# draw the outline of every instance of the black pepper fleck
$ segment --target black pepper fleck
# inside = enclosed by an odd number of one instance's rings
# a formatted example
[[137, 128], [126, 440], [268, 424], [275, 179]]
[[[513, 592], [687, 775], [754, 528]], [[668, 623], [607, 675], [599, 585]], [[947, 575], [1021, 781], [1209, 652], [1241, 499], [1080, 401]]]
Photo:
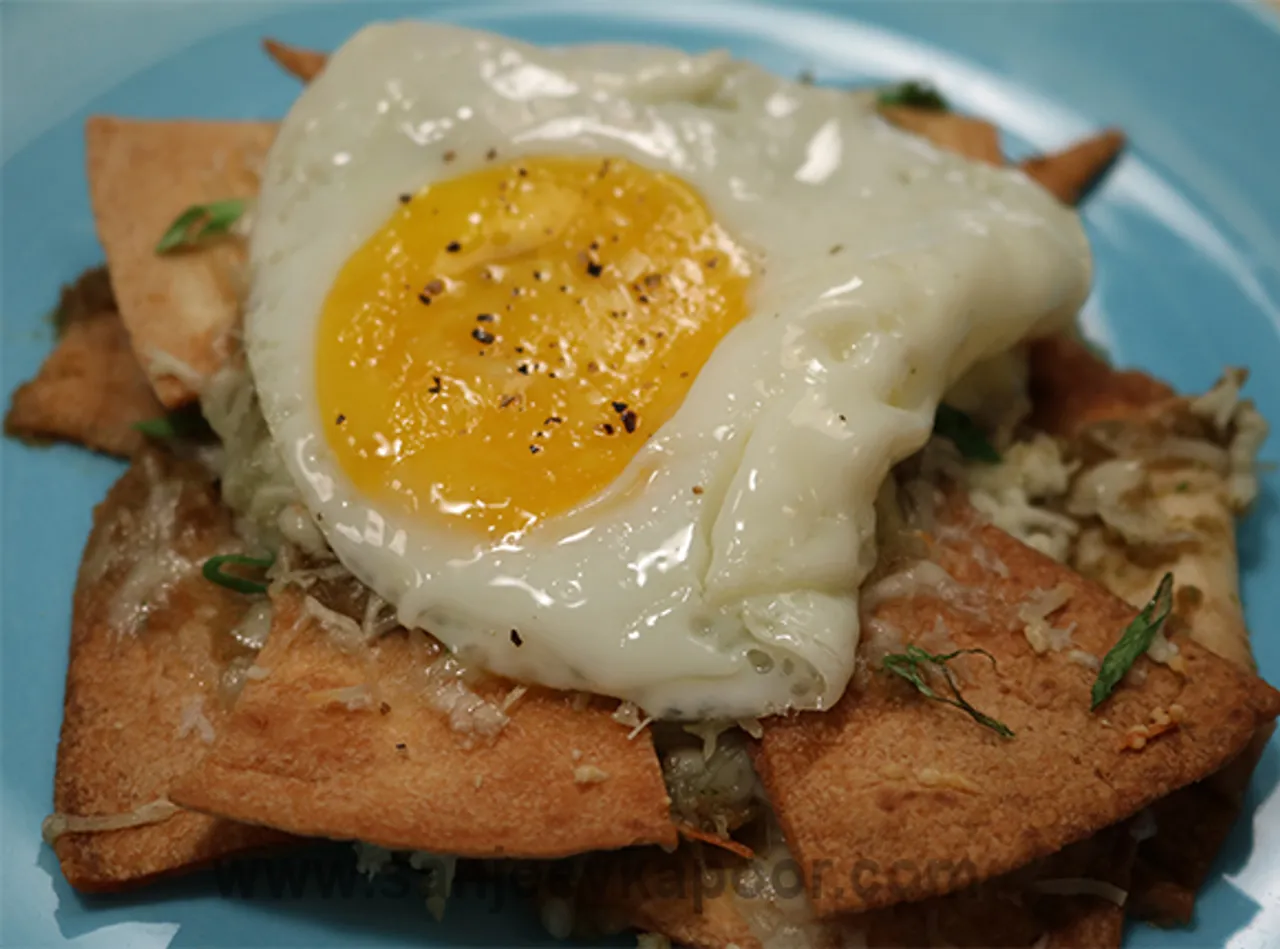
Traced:
[[380, 703], [379, 710], [381, 715], [385, 715], [389, 714], [391, 710], [391, 706], [386, 702], [384, 701]]
[[427, 391], [432, 394], [439, 394], [442, 390], [442, 386], [441, 377], [437, 376], [432, 376], [433, 384]]
[[456, 157], [456, 152], [453, 150], [447, 150], [443, 155], [443, 159], [446, 163], [454, 161]]
[[461, 249], [461, 244], [457, 241], [451, 241], [445, 248], [448, 253], [458, 253]]
[[412, 199], [412, 195], [407, 193], [403, 193], [399, 195], [399, 199], [400, 203], [405, 204], [409, 203]]
[[643, 281], [646, 288], [653, 289], [661, 285], [662, 279], [661, 274], [655, 273], [644, 276]]
[[528, 173], [527, 169], [523, 167], [519, 167], [517, 170], [518, 175], [521, 177], [527, 177]]
[[471, 335], [474, 339], [483, 344], [487, 345], [492, 343], [496, 340], [494, 336], [481, 328], [478, 327], [472, 330]]
[[489, 323], [493, 322], [495, 318], [493, 314], [487, 313], [481, 313], [476, 315], [476, 321], [484, 323]]
[[338, 414], [336, 418], [336, 424], [341, 425], [345, 423], [346, 419], [345, 414]]
[[544, 424], [548, 425], [555, 424], [559, 424], [563, 422], [563, 420], [561, 417], [552, 415], [554, 416], [550, 416], [544, 420]]
[[485, 155], [486, 160], [494, 160], [497, 156], [497, 150], [494, 148], [490, 148]]
[[517, 370], [520, 374], [528, 376], [530, 372], [530, 367], [528, 363], [522, 363], [518, 365]]
[[627, 403], [620, 401], [613, 401], [611, 404], [614, 410], [619, 414], [625, 412], [628, 407]]
[[529, 447], [531, 454], [536, 454], [541, 452], [542, 450], [541, 446], [531, 443]]
[[831, 255], [835, 255], [841, 252], [843, 248], [843, 244], [835, 244], [830, 248], [829, 252]]
[[523, 641], [517, 629], [512, 629], [510, 632], [510, 640], [512, 644], [518, 647], [521, 646]]
[[396, 743], [395, 748], [398, 750], [403, 751], [407, 749], [407, 745], [402, 742], [398, 742], [400, 743]]
[[602, 432], [606, 435], [612, 435], [614, 432], [614, 428], [612, 424], [605, 422], [607, 423], [602, 423], [599, 427]]
[[846, 416], [844, 414], [840, 414], [838, 417], [842, 422], [846, 422], [847, 420]]
[[603, 267], [599, 262], [592, 261], [587, 264], [586, 270], [589, 276], [594, 277], [599, 277], [603, 271]]
[[426, 292], [418, 293], [418, 299], [422, 304], [426, 305], [430, 305], [432, 302], [432, 297], [428, 294]]
[[622, 414], [621, 419], [625, 428], [628, 433], [634, 433], [638, 424], [638, 419], [635, 412], [628, 410]]

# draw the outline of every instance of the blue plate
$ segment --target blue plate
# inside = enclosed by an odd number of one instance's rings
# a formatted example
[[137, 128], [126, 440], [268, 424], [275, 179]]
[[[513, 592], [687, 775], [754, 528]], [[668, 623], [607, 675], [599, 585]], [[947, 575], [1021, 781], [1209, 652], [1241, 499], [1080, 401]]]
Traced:
[[[257, 49], [263, 34], [327, 50], [372, 18], [418, 16], [458, 21], [545, 43], [621, 40], [703, 49], [722, 46], [784, 74], [810, 68], [825, 83], [928, 76], [964, 108], [998, 120], [1013, 154], [1057, 145], [1106, 123], [1126, 128], [1134, 145], [1085, 212], [1097, 256], [1097, 287], [1086, 314], [1088, 329], [1120, 358], [1189, 389], [1204, 388], [1229, 363], [1256, 367], [1249, 389], [1267, 416], [1280, 421], [1280, 322], [1280, 126], [1273, 97], [1280, 88], [1280, 17], [1263, 7], [1229, 3], [826, 3], [591, 2], [306, 5], [301, 3], [32, 3], [4, 6], [2, 391], [33, 375], [52, 341], [46, 314], [60, 284], [100, 260], [83, 175], [82, 122], [92, 112], [158, 117], [278, 117], [298, 91]], [[94, 504], [121, 470], [117, 463], [63, 446], [37, 451], [6, 441], [0, 448], [2, 483], [2, 763], [0, 943], [6, 946], [159, 947], [551, 945], [526, 906], [496, 910], [494, 896], [469, 889], [437, 926], [403, 883], [364, 884], [338, 852], [323, 847], [282, 869], [264, 864], [256, 884], [201, 875], [120, 899], [85, 899], [70, 891], [39, 835], [40, 819], [49, 811], [74, 575]], [[1262, 759], [1242, 816], [1199, 903], [1195, 928], [1169, 933], [1134, 927], [1129, 946], [1280, 946], [1280, 750], [1274, 741]], [[1280, 683], [1280, 644], [1269, 630], [1280, 609], [1280, 478], [1268, 473], [1260, 501], [1240, 534], [1244, 596], [1262, 672]]]

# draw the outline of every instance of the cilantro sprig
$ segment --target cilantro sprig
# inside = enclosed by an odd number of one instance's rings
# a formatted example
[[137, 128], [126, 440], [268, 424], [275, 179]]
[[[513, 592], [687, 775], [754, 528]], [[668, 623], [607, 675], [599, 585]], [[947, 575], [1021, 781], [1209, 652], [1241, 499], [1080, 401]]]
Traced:
[[1091, 709], [1096, 710], [1110, 695], [1139, 657], [1147, 651], [1172, 610], [1173, 602], [1173, 573], [1166, 573], [1160, 582], [1154, 595], [1124, 631], [1120, 638], [1103, 659], [1091, 692]]
[[946, 99], [933, 87], [928, 83], [916, 80], [908, 80], [881, 90], [878, 96], [878, 105], [882, 107], [893, 107], [897, 106], [932, 111], [950, 111], [950, 106]]
[[183, 248], [194, 246], [213, 237], [226, 235], [234, 224], [243, 214], [247, 203], [242, 199], [225, 199], [201, 205], [193, 205], [179, 215], [160, 239], [155, 248], [157, 254], [165, 254]]
[[[886, 655], [882, 661], [882, 668], [912, 684], [919, 693], [932, 700], [950, 705], [963, 711], [980, 724], [1007, 738], [1014, 738], [1014, 732], [1005, 724], [978, 710], [963, 697], [948, 664], [952, 660], [964, 654], [976, 654], [984, 656], [996, 665], [995, 657], [985, 650], [977, 648], [961, 649], [945, 654], [932, 654], [913, 644], [908, 644], [903, 652]], [[946, 696], [935, 690], [928, 681], [928, 673], [931, 668], [941, 676], [951, 694]]]
[[259, 558], [236, 554], [213, 556], [204, 562], [202, 569], [202, 575], [206, 580], [246, 595], [266, 593], [268, 588], [267, 584], [257, 580], [253, 580], [224, 570], [225, 566], [231, 566], [261, 571], [268, 569], [274, 562], [274, 556]]
[[935, 415], [934, 430], [936, 434], [953, 442], [964, 458], [994, 464], [1001, 462], [1001, 455], [990, 443], [981, 428], [966, 413], [942, 402], [938, 407]]

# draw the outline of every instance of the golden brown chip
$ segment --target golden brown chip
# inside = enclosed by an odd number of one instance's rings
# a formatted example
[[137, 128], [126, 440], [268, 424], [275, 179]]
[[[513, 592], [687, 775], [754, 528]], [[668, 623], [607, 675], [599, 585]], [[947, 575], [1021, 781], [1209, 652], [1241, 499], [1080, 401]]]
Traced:
[[88, 271], [74, 285], [64, 288], [57, 319], [61, 336], [35, 378], [15, 389], [5, 421], [5, 433], [31, 440], [64, 439], [109, 454], [127, 456], [142, 446], [144, 437], [132, 427], [135, 423], [162, 415], [164, 411], [135, 357], [111, 295], [104, 269]]
[[310, 81], [323, 70], [328, 58], [326, 53], [288, 45], [270, 38], [265, 38], [262, 42], [265, 51], [282, 69], [305, 83]]
[[[1167, 462], [1152, 477], [1153, 485], [1175, 488], [1158, 492], [1150, 502], [1174, 523], [1192, 524], [1201, 537], [1195, 545], [1180, 544], [1159, 555], [1150, 550], [1134, 552], [1100, 525], [1086, 527], [1077, 546], [1074, 566], [1129, 602], [1139, 604], [1166, 569], [1172, 571], [1183, 593], [1175, 605], [1174, 617], [1198, 643], [1243, 669], [1253, 670], [1254, 662], [1239, 597], [1234, 518], [1218, 477], [1187, 471]], [[1166, 924], [1190, 922], [1197, 892], [1237, 818], [1252, 772], [1272, 730], [1267, 726], [1258, 733], [1243, 754], [1221, 771], [1151, 805], [1158, 832], [1139, 847], [1131, 914]], [[1031, 349], [1035, 415], [1041, 426], [1066, 439], [1077, 437], [1097, 423], [1143, 425], [1169, 411], [1177, 399], [1171, 388], [1139, 372], [1119, 372], [1078, 342], [1063, 337], [1037, 342]]]
[[1035, 428], [1066, 438], [1073, 437], [1086, 426], [1100, 421], [1129, 419], [1144, 415], [1154, 406], [1176, 397], [1174, 390], [1166, 384], [1140, 371], [1121, 371], [1113, 368], [1082, 342], [1063, 334], [1034, 341], [1028, 347], [1031, 397], [1033, 404], [1032, 424]]
[[1004, 164], [998, 128], [985, 120], [950, 112], [898, 106], [882, 106], [879, 111], [893, 125], [926, 138], [940, 149], [998, 166]]
[[676, 836], [658, 760], [647, 731], [632, 738], [603, 705], [576, 708], [570, 696], [530, 688], [509, 709], [504, 727], [494, 714], [510, 694], [510, 684], [477, 684], [473, 693], [445, 663], [440, 646], [425, 636], [397, 631], [351, 653], [342, 650], [309, 613], [301, 596], [287, 592], [275, 600], [277, 612], [269, 639], [257, 662], [266, 676], [249, 682], [208, 756], [174, 791], [174, 800], [201, 810], [311, 836], [363, 840], [394, 849], [416, 849], [470, 856], [551, 857], [641, 843], [675, 844]]
[[[830, 710], [767, 721], [755, 761], [791, 846], [809, 877], [819, 868], [858, 885], [817, 894], [821, 914], [860, 911], [945, 893], [1019, 867], [1129, 816], [1163, 795], [1214, 772], [1242, 750], [1258, 726], [1280, 713], [1280, 692], [1179, 636], [1185, 675], [1140, 658], [1135, 673], [1095, 712], [1090, 712], [1090, 691], [1096, 673], [1067, 652], [1034, 653], [1016, 611], [1027, 598], [1063, 585], [1072, 595], [1053, 623], [1072, 627], [1079, 653], [1101, 658], [1135, 615], [1133, 609], [1081, 576], [989, 526], [952, 524], [932, 554], [961, 590], [947, 601], [925, 595], [886, 601], [874, 611], [877, 622], [940, 652], [980, 646], [996, 660], [970, 654], [952, 661], [967, 701], [1015, 731], [1016, 738], [1003, 738], [954, 707], [927, 700], [904, 682], [880, 672]], [[1131, 732], [1163, 714], [1179, 719], [1181, 725], [1137, 751], [1121, 750]]]
[[[239, 650], [227, 632], [245, 612], [245, 599], [204, 580], [197, 567], [204, 558], [234, 543], [226, 513], [199, 467], [152, 450], [143, 451], [95, 512], [95, 525], [85, 550], [77, 583], [62, 729], [58, 750], [54, 795], [55, 812], [73, 819], [127, 815], [138, 810], [163, 812], [172, 781], [195, 764], [227, 719], [218, 684], [229, 661]], [[228, 855], [285, 841], [284, 835], [180, 809], [161, 821], [119, 830], [61, 834], [53, 844], [67, 880], [80, 891], [110, 891], [199, 866]]]
[[[801, 884], [794, 861], [784, 855], [755, 863], [735, 862], [722, 855], [686, 846], [672, 855], [645, 849], [591, 858], [575, 896], [584, 936], [626, 928], [658, 932], [678, 943], [702, 949], [791, 945], [808, 949], [835, 949], [847, 945], [864, 945], [873, 949], [900, 949], [941, 945], [979, 949], [1038, 946], [1047, 949], [1104, 949], [1121, 945], [1124, 920], [1123, 901], [1133, 859], [1134, 842], [1125, 825], [1118, 825], [1012, 873], [950, 895], [861, 914], [817, 920], [806, 896], [818, 892]], [[819, 883], [828, 887], [844, 885], [839, 878], [828, 874]]]
[[86, 123], [87, 171], [98, 234], [105, 251], [118, 306], [138, 359], [163, 403], [170, 408], [191, 401], [200, 382], [218, 368], [232, 349], [244, 279], [244, 241], [233, 237], [218, 238], [199, 247], [158, 255], [155, 246], [178, 216], [193, 206], [229, 198], [250, 198], [257, 194], [259, 177], [276, 125], [262, 122], [143, 121], [96, 116]]
[[734, 891], [742, 870], [750, 864], [734, 860], [717, 851], [698, 851], [686, 845], [671, 854], [655, 848], [640, 848], [612, 854], [592, 854], [572, 893], [562, 894], [552, 887], [555, 897], [573, 903], [577, 936], [592, 937], [630, 928], [665, 935], [675, 943], [693, 949], [722, 949], [733, 944], [743, 949], [764, 949]]
[[1032, 157], [1021, 162], [1019, 168], [1066, 204], [1075, 205], [1089, 188], [1115, 160], [1125, 143], [1124, 133], [1117, 129], [1108, 129], [1098, 134], [1077, 142], [1060, 152]]

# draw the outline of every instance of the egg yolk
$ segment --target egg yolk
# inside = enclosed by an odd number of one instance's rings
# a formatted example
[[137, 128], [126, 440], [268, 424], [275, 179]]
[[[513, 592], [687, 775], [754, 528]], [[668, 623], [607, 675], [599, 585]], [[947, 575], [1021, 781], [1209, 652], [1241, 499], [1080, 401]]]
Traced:
[[680, 179], [616, 158], [530, 157], [520, 161], [494, 164], [400, 197], [400, 205], [383, 227], [344, 264], [323, 305], [317, 345], [317, 395], [329, 443], [343, 469], [362, 493], [490, 535], [520, 531], [589, 500], [616, 479], [646, 440], [677, 410], [700, 369], [724, 334], [745, 315], [751, 272], [747, 258], [715, 220], [700, 195]]

